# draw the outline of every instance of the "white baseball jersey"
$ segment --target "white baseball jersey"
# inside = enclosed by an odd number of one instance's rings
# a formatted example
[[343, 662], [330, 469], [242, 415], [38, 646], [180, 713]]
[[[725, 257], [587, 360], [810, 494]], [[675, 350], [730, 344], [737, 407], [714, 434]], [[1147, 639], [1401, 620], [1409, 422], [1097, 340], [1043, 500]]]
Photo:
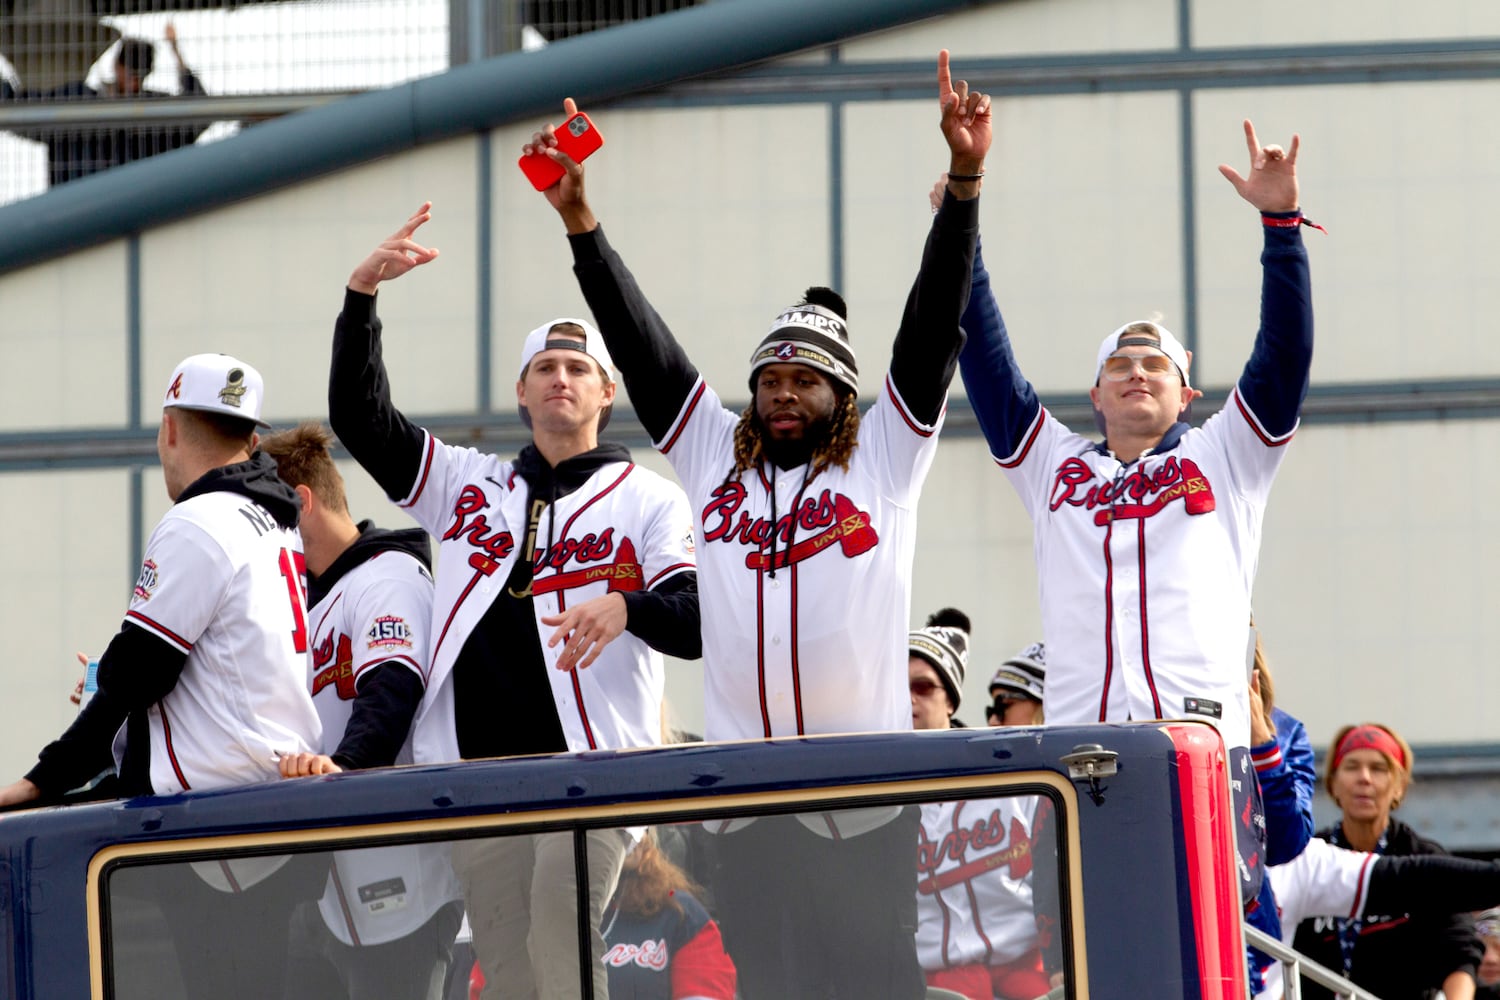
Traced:
[[[1266, 869], [1274, 891], [1282, 928], [1281, 941], [1290, 946], [1300, 923], [1307, 918], [1325, 916], [1350, 919], [1362, 916], [1377, 855], [1341, 848], [1314, 836], [1303, 851], [1292, 861]], [[1264, 973], [1265, 989], [1256, 997], [1279, 998], [1282, 994], [1282, 976], [1280, 963], [1276, 962]]]
[[1246, 639], [1266, 499], [1292, 433], [1275, 438], [1265, 432], [1235, 389], [1225, 407], [1196, 429], [1175, 428], [1157, 449], [1126, 466], [1096, 443], [1070, 431], [1040, 407], [1015, 453], [995, 458], [1018, 492], [1035, 526], [1034, 542], [1048, 659], [1045, 710], [1050, 724], [1184, 717], [1206, 719], [1219, 725], [1230, 749], [1249, 746]]
[[[313, 642], [308, 681], [324, 730], [322, 753], [331, 754], [337, 749], [351, 718], [358, 680], [368, 669], [385, 664], [410, 671], [425, 682], [429, 663], [429, 637], [433, 597], [433, 580], [420, 560], [405, 551], [386, 549], [375, 553], [340, 577], [312, 610]], [[425, 844], [337, 852], [319, 908], [329, 929], [344, 945], [361, 946], [379, 944], [405, 937], [420, 928], [443, 905], [462, 896], [450, 867], [446, 844]], [[409, 737], [396, 762], [411, 762]]]
[[[297, 529], [283, 529], [266, 509], [244, 495], [225, 491], [195, 495], [172, 506], [151, 535], [126, 619], [188, 655], [177, 685], [149, 710], [151, 788], [158, 794], [278, 779], [278, 754], [314, 750], [320, 745], [321, 727], [306, 686], [308, 638], [302, 543]], [[115, 746], [117, 766], [123, 757], [123, 727]]]
[[669, 459], [688, 493], [699, 531], [699, 585], [705, 667], [705, 735], [713, 740], [843, 732], [911, 730], [906, 643], [918, 495], [935, 453], [941, 420], [925, 426], [906, 409], [888, 376], [876, 402], [863, 416], [849, 470], [831, 467], [804, 484], [808, 468], [751, 470], [728, 483], [737, 418], [700, 377], [667, 433], [653, 444]]
[[[331, 754], [339, 747], [351, 717], [359, 679], [369, 669], [387, 663], [410, 671], [425, 683], [429, 666], [429, 637], [433, 598], [432, 578], [420, 560], [403, 551], [387, 550], [378, 552], [343, 575], [311, 611], [312, 642], [307, 681], [323, 727], [322, 753]], [[409, 740], [397, 762], [410, 764]]]
[[1031, 882], [1032, 860], [1030, 829], [1035, 797], [1010, 797], [980, 800], [923, 804], [920, 839], [917, 848], [918, 880], [916, 949], [923, 970], [930, 972], [971, 965], [999, 965], [1016, 959], [1038, 946]]
[[[545, 641], [555, 630], [540, 619], [615, 590], [650, 589], [668, 578], [695, 569], [691, 521], [683, 492], [669, 481], [628, 461], [602, 464], [581, 487], [547, 506], [540, 516], [532, 591], [539, 635], [558, 714], [570, 751], [659, 744], [664, 673], [661, 655], [627, 631], [611, 642], [588, 669], [567, 671], [554, 669], [564, 645], [549, 648]], [[505, 586], [530, 530], [526, 483], [509, 462], [473, 449], [451, 447], [425, 432], [421, 471], [409, 495], [400, 502], [440, 542], [432, 627], [433, 657], [428, 690], [413, 725], [413, 753], [418, 762], [459, 760], [452, 682], [453, 663], [468, 636]]]

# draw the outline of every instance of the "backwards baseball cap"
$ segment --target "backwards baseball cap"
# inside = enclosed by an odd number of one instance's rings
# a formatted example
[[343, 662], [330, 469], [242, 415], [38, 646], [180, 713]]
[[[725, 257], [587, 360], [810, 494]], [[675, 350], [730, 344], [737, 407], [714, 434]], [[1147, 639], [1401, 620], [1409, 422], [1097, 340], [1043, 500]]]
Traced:
[[988, 688], [992, 698], [998, 693], [1029, 698], [1039, 702], [1043, 701], [1046, 668], [1045, 663], [1045, 643], [1039, 642], [1030, 645], [1003, 663], [991, 679]]
[[263, 378], [255, 368], [231, 356], [223, 354], [199, 354], [187, 358], [176, 367], [163, 400], [163, 406], [220, 414], [245, 420], [262, 427], [271, 427], [261, 417], [263, 398]]
[[[556, 349], [578, 351], [591, 357], [600, 367], [607, 383], [614, 383], [613, 364], [600, 332], [585, 321], [577, 318], [560, 317], [530, 332], [523, 343], [517, 380], [523, 380], [530, 363], [541, 352]], [[608, 423], [612, 410], [612, 403], [601, 411], [597, 430], [602, 431]], [[525, 427], [532, 428], [532, 422], [527, 407], [521, 405], [517, 407]], [[558, 331], [558, 327], [571, 325], [581, 330], [584, 338], [581, 345], [572, 331]]]
[[1099, 382], [1106, 359], [1122, 348], [1134, 346], [1143, 346], [1155, 348], [1168, 357], [1177, 368], [1184, 386], [1189, 386], [1187, 354], [1181, 343], [1168, 329], [1152, 321], [1138, 320], [1124, 325], [1106, 337], [1100, 345], [1096, 360], [1095, 385]]
[[758, 370], [767, 365], [779, 363], [797, 363], [816, 369], [856, 393], [858, 389], [857, 365], [850, 343], [844, 302], [837, 293], [825, 287], [811, 287], [805, 292], [803, 302], [788, 308], [775, 318], [769, 331], [751, 355], [749, 383], [753, 393]]
[[932, 664], [941, 680], [955, 710], [960, 705], [962, 684], [965, 676], [969, 646], [970, 620], [963, 612], [952, 608], [945, 608], [928, 617], [926, 627], [909, 632], [909, 655], [918, 656]]

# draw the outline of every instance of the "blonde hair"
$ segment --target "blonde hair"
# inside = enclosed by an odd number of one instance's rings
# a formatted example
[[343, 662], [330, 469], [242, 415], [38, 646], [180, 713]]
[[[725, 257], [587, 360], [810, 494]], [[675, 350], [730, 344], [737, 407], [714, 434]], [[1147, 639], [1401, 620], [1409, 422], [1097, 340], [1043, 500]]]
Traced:
[[1333, 778], [1337, 768], [1336, 762], [1342, 759], [1338, 754], [1339, 748], [1349, 734], [1358, 729], [1369, 727], [1380, 730], [1391, 738], [1400, 749], [1403, 760], [1398, 761], [1383, 749], [1379, 751], [1389, 764], [1397, 778], [1397, 787], [1392, 809], [1398, 807], [1412, 781], [1413, 751], [1405, 739], [1391, 727], [1374, 721], [1342, 726], [1335, 734], [1329, 746], [1324, 783], [1325, 789], [1334, 801]]

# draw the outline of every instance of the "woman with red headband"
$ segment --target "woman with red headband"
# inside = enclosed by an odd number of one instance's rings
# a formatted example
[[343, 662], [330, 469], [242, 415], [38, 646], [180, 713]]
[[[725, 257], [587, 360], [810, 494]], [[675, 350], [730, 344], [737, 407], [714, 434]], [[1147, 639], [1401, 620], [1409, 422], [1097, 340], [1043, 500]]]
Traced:
[[[1386, 1000], [1425, 1000], [1441, 988], [1446, 1000], [1472, 1000], [1475, 994], [1475, 971], [1482, 956], [1471, 919], [1465, 915], [1429, 917], [1398, 913], [1382, 915], [1366, 914], [1356, 920], [1322, 917], [1304, 920], [1295, 933], [1294, 947], [1310, 958], [1339, 972]], [[1324, 786], [1342, 814], [1340, 822], [1316, 835], [1340, 847], [1387, 856], [1447, 853], [1439, 844], [1416, 833], [1411, 827], [1391, 816], [1411, 785], [1412, 749], [1400, 735], [1385, 725], [1366, 723], [1342, 728], [1332, 740]], [[1304, 981], [1302, 995], [1307, 1000], [1333, 996], [1328, 991]]]

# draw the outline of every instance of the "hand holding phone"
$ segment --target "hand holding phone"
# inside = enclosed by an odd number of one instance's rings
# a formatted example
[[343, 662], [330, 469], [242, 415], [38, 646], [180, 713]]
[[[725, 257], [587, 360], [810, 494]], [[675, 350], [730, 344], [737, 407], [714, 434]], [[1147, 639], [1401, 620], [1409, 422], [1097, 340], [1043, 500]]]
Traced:
[[[603, 137], [585, 113], [578, 112], [566, 120], [563, 125], [553, 132], [557, 140], [556, 149], [577, 162], [581, 162], [603, 145]], [[537, 191], [545, 190], [558, 182], [565, 174], [564, 167], [543, 153], [538, 152], [519, 157], [518, 164]]]

